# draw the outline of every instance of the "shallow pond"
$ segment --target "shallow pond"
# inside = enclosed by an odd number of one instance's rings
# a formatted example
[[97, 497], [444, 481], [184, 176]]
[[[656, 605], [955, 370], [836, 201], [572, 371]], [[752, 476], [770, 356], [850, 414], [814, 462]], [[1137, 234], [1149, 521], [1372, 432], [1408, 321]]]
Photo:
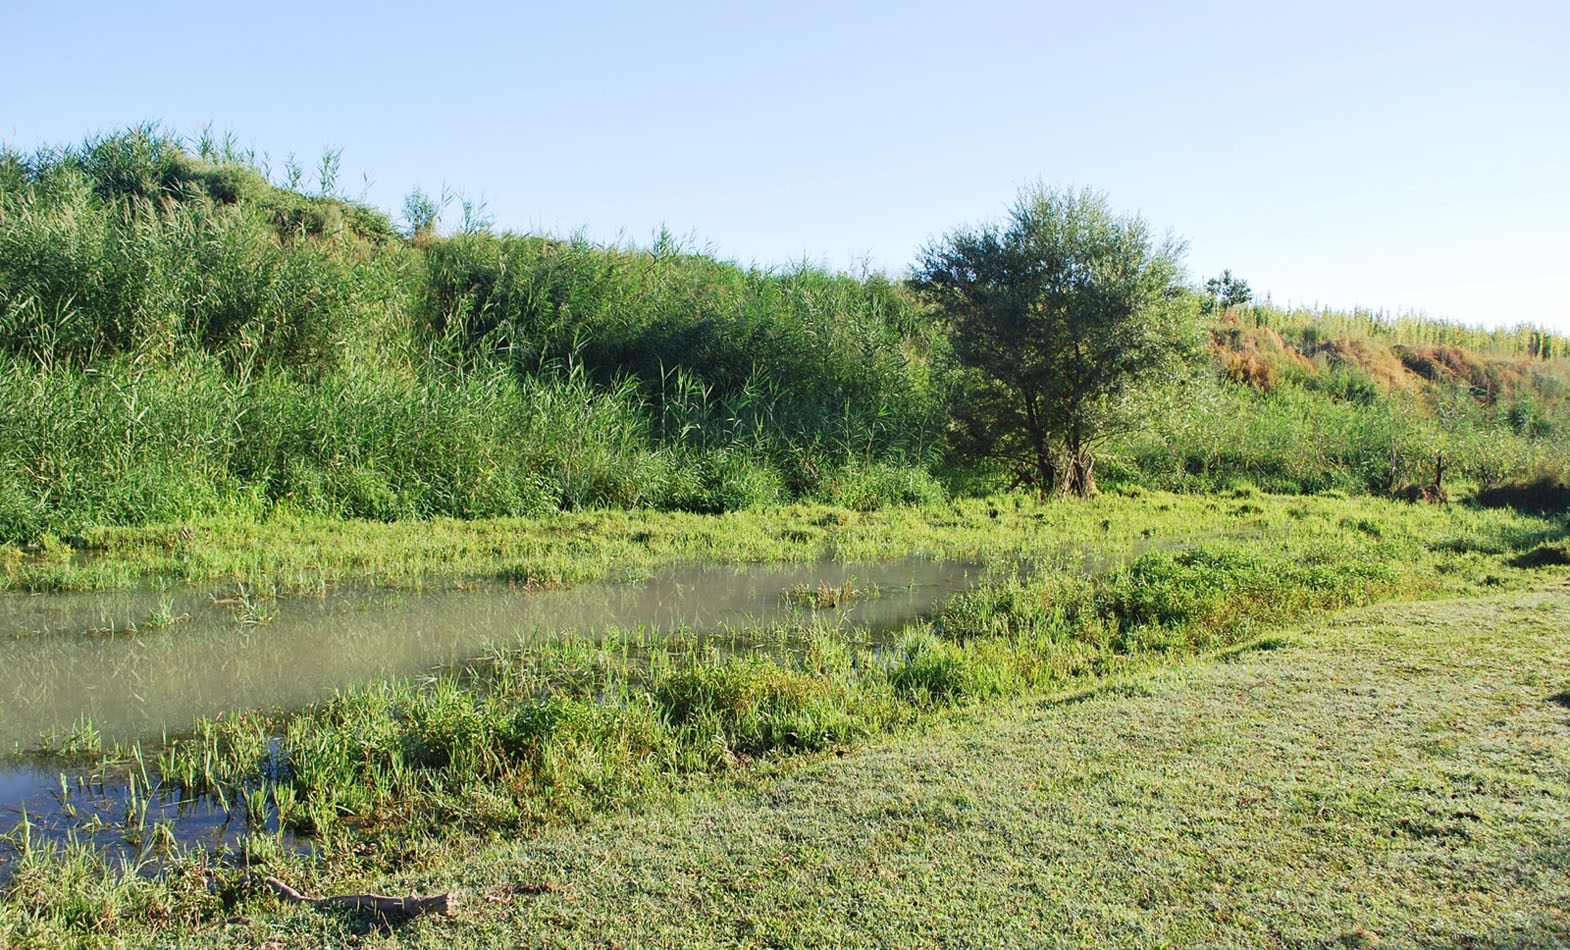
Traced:
[[[576, 632], [586, 637], [638, 627], [690, 631], [690, 639], [737, 652], [780, 645], [752, 641], [764, 624], [806, 614], [841, 622], [873, 640], [977, 582], [983, 569], [973, 562], [909, 558], [890, 562], [683, 567], [635, 584], [602, 583], [561, 590], [526, 590], [494, 585], [459, 585], [411, 592], [343, 585], [319, 597], [261, 600], [231, 588], [0, 597], [0, 749], [59, 748], [90, 729], [105, 746], [139, 740], [155, 746], [164, 736], [188, 729], [196, 717], [237, 709], [294, 709], [342, 688], [382, 677], [420, 676], [457, 666], [534, 637]], [[67, 771], [36, 755], [0, 760], [0, 832], [9, 831], [26, 814], [36, 840], [62, 840], [71, 833], [134, 858], [149, 842], [122, 839], [123, 829], [171, 821], [183, 843], [232, 844], [247, 830], [229, 803], [132, 794], [123, 769], [96, 776]], [[145, 820], [127, 821], [127, 807], [145, 809]]]
[[[260, 600], [233, 588], [0, 596], [0, 751], [69, 747], [73, 737], [103, 744], [141, 742], [148, 747], [189, 728], [197, 717], [231, 710], [298, 708], [340, 689], [379, 678], [419, 676], [460, 668], [493, 650], [513, 648], [534, 638], [648, 628], [687, 631], [686, 641], [730, 652], [791, 649], [765, 626], [805, 614], [837, 623], [873, 644], [982, 579], [988, 568], [973, 562], [916, 557], [884, 562], [682, 567], [636, 583], [600, 583], [552, 591], [464, 583], [409, 592], [345, 584], [316, 597]], [[0, 882], [19, 852], [16, 829], [25, 814], [34, 841], [86, 840], [132, 860], [150, 855], [151, 841], [124, 832], [165, 823], [182, 844], [233, 845], [249, 830], [238, 803], [158, 793], [158, 776], [139, 766], [93, 774], [68, 770], [45, 755], [0, 757], [0, 836], [9, 832], [11, 847], [0, 846]], [[1067, 551], [1014, 569], [1101, 572], [1150, 549], [1186, 546], [1158, 539], [1118, 552]]]
[[534, 634], [576, 631], [588, 635], [622, 627], [687, 628], [699, 634], [742, 630], [810, 609], [803, 602], [834, 600], [817, 594], [848, 586], [863, 593], [832, 610], [849, 624], [876, 629], [890, 627], [931, 609], [937, 601], [974, 583], [981, 569], [974, 563], [913, 558], [890, 562], [686, 567], [634, 584], [594, 584], [563, 590], [526, 590], [487, 586], [403, 592], [342, 586], [312, 599], [251, 600], [234, 589], [0, 596], [0, 750], [34, 747], [46, 733], [66, 734], [85, 716], [105, 742], [155, 739], [167, 731], [186, 729], [195, 717], [232, 709], [295, 708], [343, 687], [382, 677], [418, 675], [480, 656], [489, 648], [516, 644]]

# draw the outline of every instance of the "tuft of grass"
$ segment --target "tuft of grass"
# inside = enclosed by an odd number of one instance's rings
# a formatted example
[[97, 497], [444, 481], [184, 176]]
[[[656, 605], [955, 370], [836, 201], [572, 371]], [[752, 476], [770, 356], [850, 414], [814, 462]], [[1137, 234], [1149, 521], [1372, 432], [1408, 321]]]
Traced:
[[80, 717], [68, 729], [48, 732], [40, 740], [37, 752], [46, 757], [61, 757], [74, 759], [102, 754], [105, 750], [102, 735], [86, 715]]
[[838, 585], [823, 583], [817, 585], [799, 584], [781, 593], [781, 600], [788, 605], [799, 606], [814, 610], [825, 610], [842, 608], [857, 600], [878, 594], [877, 588], [864, 588], [857, 585], [854, 577], [849, 577]]

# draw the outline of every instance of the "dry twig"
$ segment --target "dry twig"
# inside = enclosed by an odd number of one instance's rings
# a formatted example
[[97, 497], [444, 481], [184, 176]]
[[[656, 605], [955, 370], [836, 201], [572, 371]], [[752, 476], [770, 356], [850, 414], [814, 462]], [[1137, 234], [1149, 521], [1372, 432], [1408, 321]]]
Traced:
[[267, 876], [263, 879], [285, 900], [316, 905], [335, 904], [362, 910], [369, 910], [386, 915], [397, 914], [412, 916], [430, 912], [449, 914], [455, 909], [456, 896], [450, 892], [437, 895], [397, 897], [368, 894], [352, 894], [327, 897], [310, 897], [296, 890], [274, 876]]

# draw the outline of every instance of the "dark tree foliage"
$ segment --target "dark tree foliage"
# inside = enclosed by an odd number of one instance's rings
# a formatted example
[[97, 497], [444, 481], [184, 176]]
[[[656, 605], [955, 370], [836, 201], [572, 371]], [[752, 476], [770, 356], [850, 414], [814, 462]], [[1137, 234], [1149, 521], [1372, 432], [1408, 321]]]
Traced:
[[1206, 298], [1203, 304], [1203, 311], [1207, 314], [1245, 305], [1253, 299], [1252, 291], [1245, 279], [1235, 277], [1228, 268], [1220, 276], [1208, 279], [1205, 284]]
[[1021, 192], [1004, 223], [955, 230], [922, 251], [913, 279], [952, 321], [952, 348], [963, 380], [956, 415], [961, 452], [1009, 465], [1022, 481], [1033, 482], [1040, 492], [1094, 494], [1094, 448], [1108, 437], [1138, 424], [1136, 391], [1175, 372], [1193, 342], [1180, 306], [1180, 257], [1185, 247], [1171, 236], [1157, 241], [1140, 217], [1115, 215], [1101, 193], [1061, 191], [1038, 185]]

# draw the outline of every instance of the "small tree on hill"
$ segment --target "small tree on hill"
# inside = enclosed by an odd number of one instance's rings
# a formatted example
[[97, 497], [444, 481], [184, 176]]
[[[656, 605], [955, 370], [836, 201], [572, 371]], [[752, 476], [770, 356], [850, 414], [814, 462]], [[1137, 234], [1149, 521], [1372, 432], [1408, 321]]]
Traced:
[[1245, 305], [1252, 300], [1252, 291], [1246, 280], [1234, 277], [1228, 268], [1221, 276], [1208, 279], [1205, 286], [1207, 297], [1203, 305], [1203, 311], [1207, 314]]
[[1115, 214], [1100, 193], [1060, 191], [1037, 185], [1020, 192], [1004, 223], [955, 230], [922, 250], [913, 279], [953, 322], [952, 347], [962, 372], [964, 395], [957, 414], [964, 451], [1011, 464], [1043, 493], [1058, 491], [1084, 496], [1094, 493], [1094, 448], [1109, 437], [1138, 423], [1132, 397], [1140, 386], [1161, 380], [1179, 367], [1194, 341], [1181, 314], [1180, 259], [1185, 246], [1171, 237], [1156, 241], [1142, 218]]

